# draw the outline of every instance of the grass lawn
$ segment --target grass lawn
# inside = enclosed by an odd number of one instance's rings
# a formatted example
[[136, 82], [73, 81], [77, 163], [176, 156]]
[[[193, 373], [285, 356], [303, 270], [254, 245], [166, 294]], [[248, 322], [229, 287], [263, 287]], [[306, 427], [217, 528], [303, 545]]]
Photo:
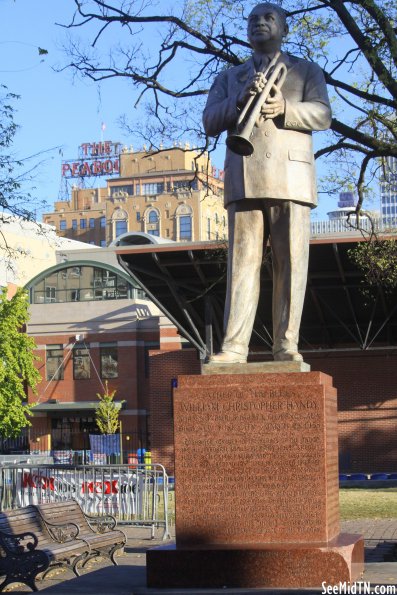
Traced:
[[397, 518], [397, 487], [391, 488], [378, 488], [374, 489], [354, 488], [344, 488], [340, 489], [340, 511], [342, 520], [365, 519]]
[[[390, 488], [374, 488], [370, 489], [358, 488], [344, 488], [340, 489], [340, 512], [342, 520], [369, 519], [397, 518], [397, 486]], [[174, 492], [169, 492], [169, 504], [168, 508], [170, 525], [173, 525], [175, 521], [175, 496]], [[164, 509], [162, 499], [159, 504], [159, 516], [161, 519]]]

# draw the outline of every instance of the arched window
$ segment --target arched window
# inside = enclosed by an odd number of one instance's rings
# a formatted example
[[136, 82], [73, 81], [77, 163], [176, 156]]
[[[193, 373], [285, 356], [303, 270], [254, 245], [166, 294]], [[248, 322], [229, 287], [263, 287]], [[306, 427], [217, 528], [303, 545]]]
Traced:
[[131, 284], [114, 270], [85, 265], [79, 266], [69, 266], [52, 269], [46, 274], [41, 275], [30, 284], [31, 296], [31, 303], [36, 304], [105, 300], [126, 299], [131, 297], [133, 288]]
[[191, 241], [193, 238], [192, 213], [192, 208], [186, 204], [182, 204], [178, 206], [176, 212], [177, 234], [177, 238], [181, 241]]
[[147, 212], [146, 217], [146, 231], [151, 235], [155, 236], [159, 236], [160, 234], [160, 220], [158, 211], [156, 209], [152, 209]]
[[116, 238], [125, 233], [128, 231], [127, 226], [127, 221], [125, 220], [119, 220], [115, 222], [115, 236]]
[[185, 215], [180, 217], [179, 221], [180, 229], [179, 239], [181, 240], [190, 241], [192, 238], [192, 220], [190, 215]]
[[123, 209], [118, 208], [114, 211], [112, 216], [113, 230], [113, 237], [114, 239], [127, 232], [128, 230], [128, 213]]

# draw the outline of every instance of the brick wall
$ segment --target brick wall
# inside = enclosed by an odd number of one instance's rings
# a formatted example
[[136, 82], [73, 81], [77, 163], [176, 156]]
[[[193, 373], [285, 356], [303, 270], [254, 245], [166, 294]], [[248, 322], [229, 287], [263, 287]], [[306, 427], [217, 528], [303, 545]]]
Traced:
[[[51, 399], [55, 399], [60, 403], [97, 401], [97, 393], [104, 393], [101, 381], [97, 376], [101, 374], [100, 345], [106, 342], [118, 342], [118, 377], [107, 380], [110, 391], [116, 389], [115, 401], [126, 401], [120, 414], [123, 433], [131, 439], [124, 445], [126, 449], [135, 450], [139, 447], [146, 446], [146, 416], [137, 414], [136, 410], [148, 409], [148, 383], [145, 374], [145, 342], [159, 344], [158, 328], [127, 332], [85, 333], [85, 343], [90, 346], [90, 379], [73, 379], [73, 356], [70, 350], [75, 338], [69, 334], [40, 335], [35, 337], [36, 346], [35, 353], [40, 359], [35, 362], [42, 378], [37, 387], [38, 397], [29, 389], [29, 402], [38, 401], [44, 403]], [[51, 413], [43, 414], [35, 412], [30, 431], [32, 450], [51, 450]], [[64, 374], [62, 380], [46, 380], [46, 345], [64, 344]], [[73, 413], [64, 412], [64, 417], [74, 417]], [[92, 411], [89, 417], [94, 416]]]
[[[359, 352], [347, 351], [305, 355], [305, 359], [311, 366], [312, 370], [319, 370], [332, 376], [334, 384], [338, 391], [338, 406], [340, 470], [347, 472], [397, 471], [397, 349], [396, 352], [386, 351]], [[193, 349], [164, 353], [157, 351], [150, 352], [150, 429], [153, 460], [164, 464], [171, 474], [173, 471], [173, 449], [171, 380], [181, 374], [196, 374], [200, 372], [199, 361]]]
[[304, 358], [311, 365], [313, 370], [320, 370], [332, 376], [338, 392], [340, 470], [357, 472], [390, 471], [397, 471], [397, 351], [337, 352]]
[[[96, 394], [103, 392], [102, 384], [97, 375], [96, 370], [100, 375], [100, 348], [91, 346], [92, 343], [100, 343], [112, 341], [136, 341], [136, 333], [123, 333], [122, 335], [115, 333], [106, 333], [106, 335], [94, 333], [85, 335], [85, 342], [90, 345], [90, 353], [92, 360], [90, 364], [90, 378], [77, 380], [73, 379], [73, 356], [70, 350], [74, 338], [67, 335], [52, 335], [48, 337], [34, 337], [37, 346], [35, 353], [41, 358], [35, 363], [42, 377], [42, 381], [38, 384], [37, 388], [41, 403], [50, 399], [56, 399], [61, 402], [69, 402], [96, 401]], [[119, 345], [118, 349], [119, 367], [119, 377], [108, 381], [109, 388], [117, 390], [115, 400], [126, 400], [126, 408], [137, 408], [137, 349], [136, 345], [126, 346]], [[62, 344], [67, 346], [64, 350], [64, 379], [59, 381], [55, 380], [51, 381], [46, 380], [46, 344]], [[29, 390], [29, 401], [35, 401], [37, 397]]]
[[173, 474], [174, 459], [173, 454], [172, 388], [172, 380], [183, 374], [200, 374], [200, 362], [196, 350], [192, 349], [170, 351], [165, 353], [159, 350], [149, 352], [150, 413], [149, 428], [152, 456], [153, 461], [164, 465], [169, 474]]

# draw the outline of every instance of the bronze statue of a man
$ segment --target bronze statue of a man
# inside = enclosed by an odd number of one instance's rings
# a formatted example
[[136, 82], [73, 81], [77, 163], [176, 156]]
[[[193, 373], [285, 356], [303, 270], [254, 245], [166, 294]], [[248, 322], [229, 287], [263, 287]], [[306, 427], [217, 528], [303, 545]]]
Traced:
[[[298, 349], [299, 331], [307, 279], [310, 226], [310, 210], [317, 205], [317, 196], [312, 137], [312, 130], [324, 130], [330, 127], [331, 113], [323, 72], [318, 65], [281, 52], [281, 44], [288, 31], [285, 13], [279, 6], [264, 2], [253, 9], [248, 18], [248, 38], [253, 50], [252, 57], [243, 64], [224, 71], [216, 79], [210, 91], [203, 117], [205, 132], [212, 137], [226, 130], [229, 137], [234, 133], [240, 113], [251, 97], [262, 90], [273, 66], [283, 63], [287, 72], [282, 87], [275, 86], [264, 102], [250, 138], [254, 151], [250, 156], [242, 156], [227, 148], [225, 164], [225, 206], [228, 212], [229, 236], [228, 275], [225, 311], [225, 333], [221, 352], [211, 357], [210, 363], [239, 363], [246, 362], [260, 292], [260, 271], [264, 249], [270, 235], [273, 266], [273, 356], [276, 361], [303, 361]], [[268, 67], [268, 76], [262, 73]]]

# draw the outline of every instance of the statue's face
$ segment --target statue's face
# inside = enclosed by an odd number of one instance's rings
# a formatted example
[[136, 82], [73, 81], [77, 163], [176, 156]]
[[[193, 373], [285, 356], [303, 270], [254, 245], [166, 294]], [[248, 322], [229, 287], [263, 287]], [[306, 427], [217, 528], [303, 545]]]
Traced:
[[253, 9], [248, 18], [248, 39], [252, 47], [257, 50], [264, 50], [268, 45], [280, 47], [283, 38], [287, 34], [288, 30], [284, 16], [280, 10], [275, 6], [271, 4], [259, 4]]

